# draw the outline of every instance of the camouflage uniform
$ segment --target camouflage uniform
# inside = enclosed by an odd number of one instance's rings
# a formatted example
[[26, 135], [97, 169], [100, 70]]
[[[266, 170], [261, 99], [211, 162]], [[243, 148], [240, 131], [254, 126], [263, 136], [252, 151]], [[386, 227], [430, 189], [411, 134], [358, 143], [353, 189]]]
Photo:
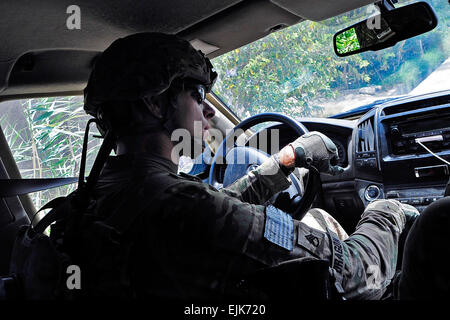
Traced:
[[[305, 219], [317, 221], [313, 228], [270, 205], [264, 205], [274, 194], [288, 187], [290, 182], [273, 157], [228, 187], [219, 191], [195, 177], [176, 175], [177, 167], [171, 162], [153, 154], [130, 154], [110, 158], [103, 170], [94, 193], [95, 202], [94, 213], [100, 216], [114, 216], [114, 210], [125, 206], [142, 212], [134, 223], [133, 235], [135, 239], [129, 266], [134, 288], [139, 296], [153, 295], [158, 297], [214, 299], [221, 296], [230, 282], [255, 270], [291, 260], [325, 259], [329, 261], [347, 298], [380, 298], [395, 272], [398, 238], [405, 225], [405, 216], [400, 204], [393, 201], [377, 201], [368, 206], [354, 234], [349, 237], [337, 227], [333, 228], [338, 235], [329, 230], [329, 226], [337, 223], [319, 211], [312, 211]], [[176, 88], [179, 81], [188, 83], [193, 80], [204, 87], [205, 92], [210, 92], [217, 76], [209, 60], [201, 52], [197, 52], [187, 41], [175, 36], [156, 33], [140, 33], [117, 40], [108, 47], [96, 62], [85, 91], [85, 111], [99, 120], [100, 131], [117, 135], [138, 135], [147, 132], [165, 131], [170, 135], [176, 127], [173, 118], [179, 107], [170, 99], [160, 105], [165, 112], [161, 119], [140, 113], [135, 117], [134, 112], [148, 106], [152, 98], [177, 95], [170, 88]], [[308, 139], [299, 138], [291, 144], [294, 150], [296, 168], [309, 163], [322, 172], [337, 173], [337, 167], [331, 166], [331, 159], [337, 157], [337, 151], [330, 139], [318, 133], [310, 133]]]
[[[375, 201], [367, 207], [354, 233], [343, 242], [331, 231], [325, 232], [307, 225], [270, 206], [263, 205], [273, 195], [289, 186], [290, 182], [280, 169], [276, 160], [271, 158], [257, 168], [228, 187], [219, 191], [195, 177], [176, 174], [177, 168], [171, 161], [151, 154], [112, 156], [105, 165], [95, 191], [97, 214], [107, 216], [120, 202], [126, 201], [132, 191], [142, 198], [142, 212], [135, 224], [134, 234], [137, 239], [130, 268], [135, 278], [136, 290], [141, 295], [155, 295], [159, 297], [212, 299], [219, 296], [230, 280], [263, 267], [274, 266], [289, 260], [302, 258], [327, 259], [333, 265], [347, 298], [360, 299], [379, 299], [394, 275], [396, 266], [398, 238], [405, 225], [405, 216], [399, 204], [393, 201]], [[275, 166], [277, 173], [269, 176], [266, 172], [273, 172]]]

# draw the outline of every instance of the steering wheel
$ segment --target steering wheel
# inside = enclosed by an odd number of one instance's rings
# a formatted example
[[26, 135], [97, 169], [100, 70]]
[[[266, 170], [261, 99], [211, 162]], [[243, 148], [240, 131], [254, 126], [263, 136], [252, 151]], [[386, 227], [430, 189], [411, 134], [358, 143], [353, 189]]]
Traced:
[[[209, 176], [209, 184], [214, 186], [220, 184], [218, 180], [218, 173], [225, 165], [225, 172], [223, 178], [223, 187], [227, 186], [246, 174], [257, 166], [263, 163], [270, 155], [256, 148], [236, 146], [236, 140], [238, 136], [246, 130], [258, 124], [270, 121], [280, 122], [290, 127], [300, 136], [308, 132], [307, 128], [301, 123], [290, 117], [276, 113], [263, 113], [248, 118], [237, 125], [225, 138], [220, 145], [212, 161]], [[301, 220], [311, 205], [315, 197], [318, 188], [320, 184], [320, 175], [315, 169], [311, 168], [308, 175], [308, 180], [302, 197], [301, 194], [302, 191], [297, 177], [293, 174], [289, 175], [292, 182], [290, 187], [283, 191], [289, 193], [291, 203], [286, 210], [295, 219]], [[269, 201], [272, 205], [280, 193], [272, 197]], [[230, 143], [231, 139], [235, 140]]]

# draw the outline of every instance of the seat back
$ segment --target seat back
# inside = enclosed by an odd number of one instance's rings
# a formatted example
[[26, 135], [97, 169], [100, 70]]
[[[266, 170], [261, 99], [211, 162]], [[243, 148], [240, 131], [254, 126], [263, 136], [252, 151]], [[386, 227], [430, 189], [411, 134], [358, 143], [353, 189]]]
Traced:
[[262, 297], [266, 300], [277, 303], [283, 303], [290, 302], [297, 303], [302, 300], [327, 300], [335, 298], [330, 283], [329, 262], [325, 260], [309, 259], [296, 259], [290, 261], [284, 262], [276, 266], [262, 269], [252, 274], [244, 280], [246, 289], [252, 294], [256, 291], [260, 292]]
[[[0, 197], [0, 275], [5, 275], [8, 273], [11, 253], [15, 238], [19, 229], [19, 227], [25, 224], [30, 224], [30, 220], [23, 207], [17, 195], [12, 197]], [[0, 179], [9, 179], [6, 169], [1, 159], [0, 160]]]

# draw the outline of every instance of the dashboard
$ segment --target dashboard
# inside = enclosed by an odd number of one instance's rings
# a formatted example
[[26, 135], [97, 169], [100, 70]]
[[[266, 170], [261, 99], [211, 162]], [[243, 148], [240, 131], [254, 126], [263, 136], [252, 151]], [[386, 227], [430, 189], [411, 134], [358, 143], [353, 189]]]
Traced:
[[[336, 144], [339, 154], [339, 165], [344, 168], [344, 172], [338, 176], [321, 175], [322, 189], [313, 205], [327, 210], [339, 221], [348, 232], [353, 232], [367, 204], [377, 199], [395, 199], [401, 202], [411, 204], [421, 211], [429, 204], [443, 197], [449, 176], [449, 167], [444, 161], [450, 161], [450, 91], [416, 97], [402, 98], [379, 105], [355, 120], [349, 120], [325, 118], [304, 118], [296, 119], [302, 122], [309, 131], [318, 131], [324, 133]], [[281, 147], [296, 139], [296, 135], [291, 129], [279, 124], [267, 126], [266, 130], [278, 128]], [[259, 131], [250, 139], [254, 139], [263, 131]]]
[[[444, 162], [450, 162], [450, 90], [436, 93], [413, 97], [405, 97], [379, 104], [354, 120], [330, 118], [297, 118], [309, 131], [319, 131], [328, 136], [338, 146], [339, 165], [345, 169], [341, 174], [334, 176], [321, 174], [322, 188], [314, 200], [313, 207], [325, 209], [340, 223], [349, 234], [354, 231], [366, 206], [372, 201], [379, 199], [394, 199], [414, 206], [421, 212], [431, 203], [443, 197], [449, 177], [449, 166]], [[294, 131], [285, 125], [271, 123], [251, 136], [244, 145], [253, 146], [269, 154], [273, 154], [298, 137]], [[210, 160], [205, 157], [188, 173], [196, 175], [207, 181]], [[273, 146], [271, 139], [277, 140], [277, 150], [266, 150], [268, 146]], [[266, 141], [265, 147], [257, 143], [262, 140]], [[224, 167], [217, 175], [224, 175]], [[217, 177], [217, 181], [223, 181], [223, 177]], [[272, 137], [272, 132], [276, 132], [276, 137]]]
[[448, 166], [445, 162], [450, 160], [450, 94], [441, 95], [431, 95], [423, 96], [419, 99], [415, 98], [403, 99], [394, 103], [383, 105], [369, 112], [360, 118], [351, 138], [355, 141], [355, 147], [353, 151], [355, 155], [355, 179], [359, 179], [361, 200], [366, 203], [377, 198], [389, 198], [413, 205], [421, 212], [429, 204], [443, 197], [449, 173]]

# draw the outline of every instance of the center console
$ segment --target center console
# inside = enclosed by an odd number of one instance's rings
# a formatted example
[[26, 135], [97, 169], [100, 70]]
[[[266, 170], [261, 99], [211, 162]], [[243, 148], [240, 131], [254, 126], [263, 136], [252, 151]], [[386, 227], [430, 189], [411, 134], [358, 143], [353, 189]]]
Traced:
[[429, 204], [442, 197], [449, 177], [449, 167], [443, 160], [450, 161], [450, 95], [438, 96], [429, 95], [420, 100], [406, 99], [391, 105], [386, 105], [372, 110], [359, 119], [357, 127], [353, 132], [356, 186], [358, 194], [366, 206], [372, 200], [389, 198], [413, 205], [421, 211]]

